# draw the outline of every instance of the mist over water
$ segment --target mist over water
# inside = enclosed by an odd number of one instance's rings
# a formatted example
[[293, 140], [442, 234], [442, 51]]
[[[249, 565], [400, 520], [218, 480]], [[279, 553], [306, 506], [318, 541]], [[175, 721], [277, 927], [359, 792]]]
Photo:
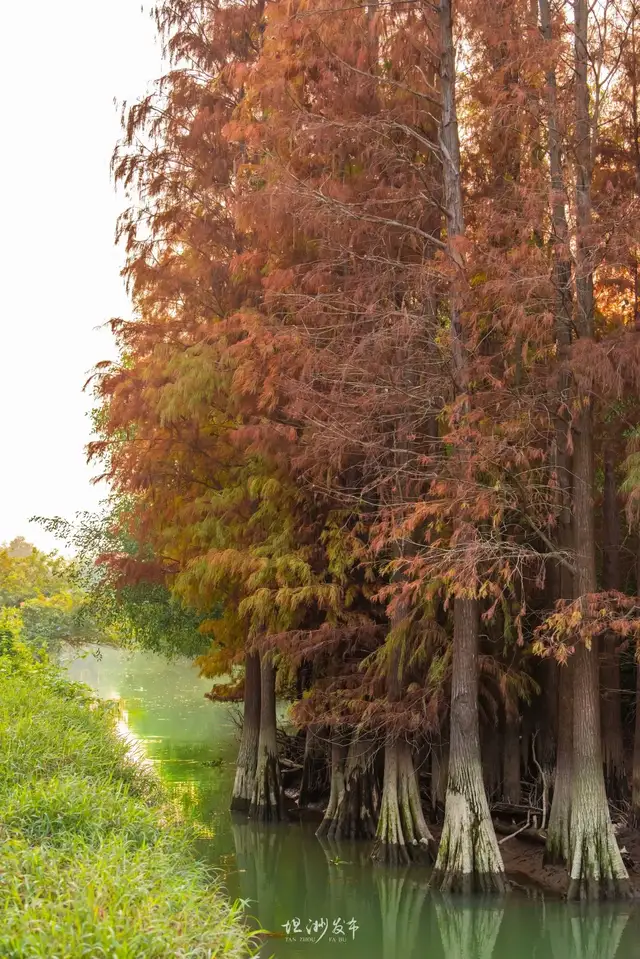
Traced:
[[120, 733], [129, 737], [133, 750], [152, 764], [188, 817], [198, 825], [197, 854], [223, 871], [229, 896], [245, 899], [247, 913], [273, 935], [267, 938], [260, 956], [281, 959], [486, 959], [636, 959], [640, 954], [640, 909], [633, 905], [582, 907], [514, 892], [502, 904], [446, 899], [429, 891], [427, 869], [388, 870], [370, 863], [368, 843], [322, 844], [315, 836], [315, 824], [297, 823], [265, 827], [228, 812], [238, 740], [237, 707], [204, 699], [211, 682], [199, 679], [196, 671], [186, 660], [167, 663], [155, 654], [103, 649], [98, 660], [92, 654], [69, 663], [70, 676], [91, 685], [100, 696], [120, 701]]

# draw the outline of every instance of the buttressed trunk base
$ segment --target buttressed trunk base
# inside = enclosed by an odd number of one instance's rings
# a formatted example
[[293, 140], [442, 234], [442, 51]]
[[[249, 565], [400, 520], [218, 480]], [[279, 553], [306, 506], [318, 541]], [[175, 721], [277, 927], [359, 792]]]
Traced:
[[432, 862], [434, 842], [423, 814], [416, 776], [409, 746], [405, 740], [388, 741], [385, 747], [385, 763], [383, 789], [375, 845], [372, 856], [375, 861], [391, 865], [407, 865], [412, 862]]
[[258, 758], [254, 788], [249, 813], [250, 818], [267, 822], [284, 820], [285, 816], [279, 764], [277, 753], [276, 722], [275, 667], [270, 654], [262, 654], [260, 663], [261, 675], [261, 704]]
[[248, 812], [255, 787], [255, 778], [257, 765], [260, 727], [261, 694], [260, 663], [258, 653], [250, 653], [246, 657], [245, 670], [244, 709], [241, 741], [236, 766], [236, 771], [231, 803], [231, 811]]
[[356, 736], [349, 745], [347, 752], [343, 746], [333, 745], [332, 750], [332, 771], [330, 800], [323, 820], [316, 834], [334, 841], [360, 839], [373, 839], [376, 832], [376, 825], [379, 802], [379, 795], [372, 763], [372, 744], [364, 737]]
[[479, 621], [479, 608], [476, 600], [456, 598], [454, 608], [454, 627], [450, 724], [451, 734], [449, 769], [444, 825], [436, 863], [431, 880], [432, 886], [444, 892], [468, 894], [475, 892], [499, 894], [505, 891], [504, 867], [491, 818], [483, 781], [479, 736], [477, 658]]
[[629, 895], [628, 875], [621, 856], [613, 829], [605, 790], [599, 739], [600, 729], [597, 643], [590, 650], [580, 643], [574, 655], [574, 739], [573, 776], [570, 833], [570, 882], [568, 892], [568, 899], [583, 899], [624, 898]]
[[567, 664], [560, 667], [559, 688], [559, 717], [558, 742], [554, 790], [547, 832], [547, 841], [543, 861], [545, 865], [567, 865], [570, 860], [569, 828], [570, 824], [573, 740], [573, 663], [571, 659]]

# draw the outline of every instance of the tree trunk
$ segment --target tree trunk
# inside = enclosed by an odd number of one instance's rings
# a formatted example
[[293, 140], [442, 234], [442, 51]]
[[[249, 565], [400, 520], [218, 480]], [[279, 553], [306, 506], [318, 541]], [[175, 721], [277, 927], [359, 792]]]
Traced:
[[[602, 689], [602, 728], [603, 762], [607, 792], [610, 797], [622, 798], [629, 794], [625, 764], [621, 703], [620, 663], [615, 633], [604, 636], [604, 649], [601, 664], [600, 676]], [[614, 462], [608, 449], [605, 453], [603, 518], [604, 535], [603, 552], [603, 584], [605, 590], [620, 590], [620, 518], [618, 506]]]
[[332, 772], [330, 800], [323, 820], [317, 832], [319, 838], [326, 836], [329, 840], [373, 839], [375, 835], [379, 801], [379, 796], [373, 761], [373, 743], [365, 736], [356, 734], [349, 744], [348, 748], [334, 744], [332, 748]]
[[405, 740], [390, 737], [385, 746], [385, 760], [383, 788], [375, 843], [372, 859], [390, 865], [407, 865], [413, 861], [430, 862], [432, 857], [434, 842], [423, 814], [417, 780], [409, 745]]
[[347, 754], [347, 746], [334, 738], [331, 747], [331, 782], [329, 802], [322, 821], [316, 833], [319, 839], [325, 837], [331, 840], [341, 838], [336, 835], [338, 827], [340, 811], [345, 801], [345, 769]]
[[548, 658], [542, 661], [542, 690], [536, 704], [538, 711], [535, 718], [536, 740], [535, 746], [538, 760], [550, 781], [555, 767], [558, 744], [559, 721], [558, 717], [559, 697], [559, 667], [554, 658]]
[[[478, 709], [478, 648], [479, 610], [477, 600], [459, 597], [454, 601], [454, 620], [449, 769], [443, 830], [436, 863], [431, 881], [434, 886], [443, 890], [465, 892], [477, 889], [488, 892], [504, 892], [504, 869], [490, 814], [483, 782], [480, 748]], [[441, 41], [440, 74], [442, 104], [440, 134], [443, 156], [443, 179], [448, 253], [462, 274], [465, 263], [455, 239], [464, 235], [465, 229], [460, 164], [460, 148], [455, 88], [456, 72], [451, 0], [440, 0], [439, 11]], [[460, 394], [466, 390], [468, 375], [457, 277], [453, 280], [450, 296], [451, 349], [456, 386]]]
[[239, 752], [236, 764], [236, 772], [230, 808], [235, 811], [247, 812], [250, 806], [255, 784], [260, 728], [261, 698], [260, 661], [258, 653], [254, 652], [246, 654], [245, 663], [244, 707], [243, 716], [242, 733]]
[[614, 799], [621, 799], [628, 796], [628, 784], [624, 748], [621, 708], [621, 686], [619, 656], [616, 635], [608, 634], [604, 638], [604, 649], [601, 661], [602, 713], [602, 755], [607, 795]]
[[[521, 715], [519, 732], [520, 746], [520, 778], [526, 780], [530, 774], [531, 745], [535, 729], [534, 719], [530, 707], [524, 709]], [[538, 773], [536, 768], [535, 773]]]
[[483, 781], [489, 802], [497, 801], [500, 795], [502, 778], [501, 773], [502, 760], [501, 749], [501, 738], [497, 725], [490, 725], [482, 729], [481, 738], [481, 757], [483, 772]]
[[574, 706], [574, 739], [573, 778], [570, 831], [570, 881], [568, 899], [618, 898], [629, 895], [628, 875], [621, 856], [613, 830], [606, 796], [601, 759], [599, 712], [598, 662], [595, 650], [589, 650], [581, 642], [575, 651]]
[[[577, 643], [574, 661], [573, 771], [570, 830], [570, 873], [569, 898], [608, 898], [628, 895], [628, 875], [622, 860], [613, 830], [607, 801], [602, 761], [598, 643], [594, 638], [590, 650], [581, 640]], [[578, 602], [597, 591], [593, 513], [593, 470], [590, 408], [586, 398], [582, 397], [574, 435], [574, 525], [576, 566], [575, 589]], [[576, 0], [577, 25], [586, 19], [586, 0]], [[576, 43], [583, 34], [578, 31]]]
[[[590, 649], [578, 640], [574, 661], [573, 773], [570, 830], [570, 870], [569, 899], [592, 899], [628, 895], [628, 878], [613, 831], [607, 801], [602, 763], [598, 642], [594, 640]], [[575, 153], [576, 167], [576, 256], [577, 330], [582, 339], [593, 339], [593, 266], [590, 260], [591, 196], [591, 120], [589, 110], [588, 0], [574, 0], [575, 97], [576, 101]], [[587, 595], [597, 592], [593, 494], [593, 463], [591, 397], [578, 389], [575, 393], [573, 437], [573, 508], [575, 563], [574, 587], [576, 600], [584, 606]]]
[[[573, 760], [570, 831], [570, 880], [568, 899], [590, 899], [620, 897], [628, 895], [628, 875], [622, 860], [613, 830], [606, 795], [602, 759], [598, 641], [594, 639], [590, 649], [580, 640], [574, 654]], [[581, 407], [574, 432], [574, 524], [576, 573], [575, 580], [576, 600], [584, 602], [587, 595], [597, 592], [593, 511], [593, 470], [591, 413], [587, 397], [580, 397]], [[586, 21], [586, 0], [576, 0], [577, 25]], [[585, 35], [578, 30], [576, 44]]]
[[431, 781], [430, 786], [432, 817], [437, 822], [443, 814], [446, 797], [446, 790], [448, 775], [448, 744], [440, 742], [432, 745], [431, 754]]
[[346, 800], [343, 833], [350, 839], [373, 839], [376, 833], [376, 825], [380, 804], [380, 795], [373, 762], [374, 757], [372, 741], [366, 737], [358, 734], [351, 743], [348, 754], [345, 775], [347, 802]]
[[[558, 116], [556, 66], [551, 66], [547, 73], [547, 112], [551, 198], [550, 202], [553, 230], [553, 278], [555, 297], [555, 334], [559, 372], [556, 401], [558, 410], [566, 409], [570, 401], [570, 378], [568, 359], [573, 321], [572, 269], [565, 184]], [[570, 852], [569, 838], [573, 752], [573, 663], [560, 668], [556, 772], [544, 862], [568, 864]], [[558, 412], [556, 416], [557, 476], [559, 514], [558, 519], [558, 544], [561, 550], [568, 550], [571, 544], [571, 483], [568, 424], [566, 414]], [[570, 600], [574, 594], [573, 576], [561, 559], [556, 566], [556, 598]], [[554, 41], [549, 0], [539, 0], [541, 34], [550, 45]]]
[[558, 739], [554, 790], [547, 832], [547, 839], [544, 857], [544, 864], [568, 865], [570, 857], [569, 831], [570, 821], [572, 777], [573, 751], [573, 662], [571, 658], [566, 665], [557, 667], [560, 671], [559, 686], [559, 706]]
[[[635, 669], [636, 673], [635, 720], [632, 776], [632, 787], [630, 824], [637, 829], [640, 829], [640, 645], [636, 641], [635, 658], [636, 662]], [[640, 596], [640, 548], [639, 546], [636, 559], [636, 595]]]
[[449, 776], [445, 808], [445, 819], [436, 863], [431, 881], [433, 886], [443, 891], [464, 893], [481, 892], [501, 893], [505, 891], [504, 868], [484, 789], [480, 751], [478, 712], [478, 676], [477, 672], [479, 613], [477, 601], [457, 597], [455, 601], [450, 724]]
[[276, 728], [275, 668], [271, 653], [263, 653], [260, 658], [261, 684], [261, 697], [260, 726], [257, 767], [253, 794], [249, 811], [250, 818], [265, 821], [279, 821], [285, 818], [283, 798], [277, 749]]
[[[636, 686], [635, 709], [636, 707], [633, 759], [632, 781], [631, 816], [631, 824], [635, 829], [640, 829], [640, 657], [640, 649], [636, 648]], [[640, 592], [640, 585], [638, 589]]]
[[505, 802], [515, 805], [519, 805], [521, 800], [520, 747], [520, 721], [519, 716], [505, 716], [503, 767], [503, 798]]
[[310, 724], [306, 731], [305, 745], [301, 783], [298, 803], [298, 807], [304, 807], [323, 794], [326, 784], [326, 753], [325, 744], [320, 737], [323, 728], [318, 724]]

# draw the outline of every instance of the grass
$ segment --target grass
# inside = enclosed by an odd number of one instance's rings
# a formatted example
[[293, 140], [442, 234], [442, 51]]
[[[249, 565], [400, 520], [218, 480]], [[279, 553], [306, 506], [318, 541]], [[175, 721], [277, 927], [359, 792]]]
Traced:
[[4, 657], [0, 657], [0, 956], [4, 959], [107, 959], [181, 959], [185, 957], [240, 957], [256, 953], [238, 906], [227, 901], [212, 873], [192, 856], [190, 834], [173, 816], [158, 784], [126, 758], [126, 745], [115, 736], [113, 710], [92, 700], [82, 689], [65, 681], [50, 667], [34, 664], [23, 670]]

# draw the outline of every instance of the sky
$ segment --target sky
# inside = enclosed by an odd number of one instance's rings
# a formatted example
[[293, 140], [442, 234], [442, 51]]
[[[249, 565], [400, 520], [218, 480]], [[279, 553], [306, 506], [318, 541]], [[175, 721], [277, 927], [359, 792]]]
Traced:
[[49, 534], [28, 520], [32, 515], [73, 517], [76, 512], [96, 509], [107, 490], [90, 484], [95, 468], [86, 465], [84, 448], [90, 436], [90, 397], [81, 390], [94, 363], [116, 355], [110, 334], [103, 326], [112, 316], [131, 316], [131, 310], [120, 274], [123, 253], [114, 246], [115, 219], [123, 204], [110, 179], [109, 162], [119, 131], [119, 115], [113, 100], [137, 100], [161, 71], [161, 54], [153, 22], [138, 0], [33, 0], [27, 5], [3, 5], [0, 66], [0, 88], [3, 92], [0, 162], [0, 458], [0, 544], [20, 534], [43, 550], [61, 547]]

